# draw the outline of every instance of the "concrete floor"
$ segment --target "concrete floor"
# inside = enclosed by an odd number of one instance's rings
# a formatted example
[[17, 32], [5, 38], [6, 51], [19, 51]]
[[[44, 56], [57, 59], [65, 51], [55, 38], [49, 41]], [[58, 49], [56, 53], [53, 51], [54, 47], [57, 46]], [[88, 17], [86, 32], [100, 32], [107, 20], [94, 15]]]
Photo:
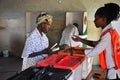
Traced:
[[0, 57], [0, 80], [5, 80], [12, 76], [21, 71], [22, 61], [23, 60], [19, 57], [11, 56], [7, 57]]

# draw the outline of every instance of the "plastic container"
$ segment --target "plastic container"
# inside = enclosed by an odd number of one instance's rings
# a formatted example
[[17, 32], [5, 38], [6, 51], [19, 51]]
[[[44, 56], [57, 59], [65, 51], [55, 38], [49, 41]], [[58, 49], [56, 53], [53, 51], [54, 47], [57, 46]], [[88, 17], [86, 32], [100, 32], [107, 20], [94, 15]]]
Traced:
[[62, 55], [54, 54], [52, 55], [47, 58], [45, 58], [45, 59], [40, 61], [36, 63], [36, 66], [40, 67], [39, 66], [45, 67], [50, 66], [54, 68], [66, 69], [73, 70], [81, 64], [85, 58], [85, 56], [76, 56], [66, 55]]
[[70, 53], [66, 52], [63, 50], [62, 50], [57, 53], [60, 55], [72, 55]]
[[[58, 54], [61, 55], [71, 55], [71, 52], [73, 56], [85, 56], [85, 54], [81, 53], [78, 52], [77, 54], [74, 50], [74, 49], [78, 50], [83, 50], [88, 49], [90, 48], [82, 48], [78, 46], [74, 47], [69, 47], [64, 50], [59, 51]], [[69, 49], [67, 52], [66, 49]], [[73, 51], [70, 50], [72, 50], [73, 48]]]
[[54, 65], [54, 69], [55, 68], [68, 69], [73, 70], [81, 64], [85, 58], [84, 56], [69, 56], [69, 55], [65, 57], [58, 62], [58, 63]]
[[40, 61], [36, 63], [36, 66], [44, 66], [44, 67], [48, 66], [52, 66], [57, 63], [63, 58], [66, 56], [64, 55], [52, 54], [54, 55], [52, 55], [47, 58], [45, 58], [45, 59]]
[[8, 57], [9, 55], [8, 50], [3, 50], [3, 57]]

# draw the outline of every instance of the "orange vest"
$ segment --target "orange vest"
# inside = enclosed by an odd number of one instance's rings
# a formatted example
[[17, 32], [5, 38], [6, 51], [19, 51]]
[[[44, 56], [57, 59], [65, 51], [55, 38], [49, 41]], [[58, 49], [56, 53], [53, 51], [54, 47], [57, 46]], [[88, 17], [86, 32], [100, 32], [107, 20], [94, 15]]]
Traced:
[[[104, 32], [103, 33], [101, 36], [101, 37], [104, 36], [108, 31], [111, 35], [111, 39], [113, 46], [113, 55], [112, 56], [114, 60], [115, 66], [114, 68], [116, 69], [120, 69], [120, 37], [116, 30], [110, 29]], [[107, 70], [106, 61], [106, 49], [101, 53], [99, 54], [100, 64], [103, 70], [106, 71]], [[109, 54], [109, 53], [108, 52], [108, 54]]]

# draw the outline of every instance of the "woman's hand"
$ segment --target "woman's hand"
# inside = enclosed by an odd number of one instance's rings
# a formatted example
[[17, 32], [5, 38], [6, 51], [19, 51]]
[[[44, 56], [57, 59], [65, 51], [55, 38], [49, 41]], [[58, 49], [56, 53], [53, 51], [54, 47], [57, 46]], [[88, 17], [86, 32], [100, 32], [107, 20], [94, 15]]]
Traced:
[[93, 41], [94, 48], [100, 41], [101, 40], [99, 40], [97, 41]]
[[73, 40], [77, 42], [81, 41], [81, 38], [78, 36], [74, 35], [72, 38]]
[[42, 53], [44, 54], [48, 54], [52, 52], [52, 49], [48, 48], [44, 49]]

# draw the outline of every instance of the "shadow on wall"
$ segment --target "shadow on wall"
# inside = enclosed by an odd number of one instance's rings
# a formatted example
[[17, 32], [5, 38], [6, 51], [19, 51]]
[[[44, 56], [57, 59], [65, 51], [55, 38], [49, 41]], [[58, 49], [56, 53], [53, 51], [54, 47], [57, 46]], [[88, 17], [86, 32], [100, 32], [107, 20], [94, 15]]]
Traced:
[[50, 46], [55, 45], [53, 44], [58, 43], [59, 44], [62, 33], [62, 32], [65, 27], [64, 24], [65, 26], [65, 21], [63, 20], [54, 20], [52, 25], [48, 33], [47, 32], [48, 39], [49, 37], [49, 42]]
[[13, 55], [17, 56], [21, 56], [24, 45], [23, 39], [20, 35], [16, 34], [15, 34], [13, 35], [12, 36], [10, 42], [10, 54]]

